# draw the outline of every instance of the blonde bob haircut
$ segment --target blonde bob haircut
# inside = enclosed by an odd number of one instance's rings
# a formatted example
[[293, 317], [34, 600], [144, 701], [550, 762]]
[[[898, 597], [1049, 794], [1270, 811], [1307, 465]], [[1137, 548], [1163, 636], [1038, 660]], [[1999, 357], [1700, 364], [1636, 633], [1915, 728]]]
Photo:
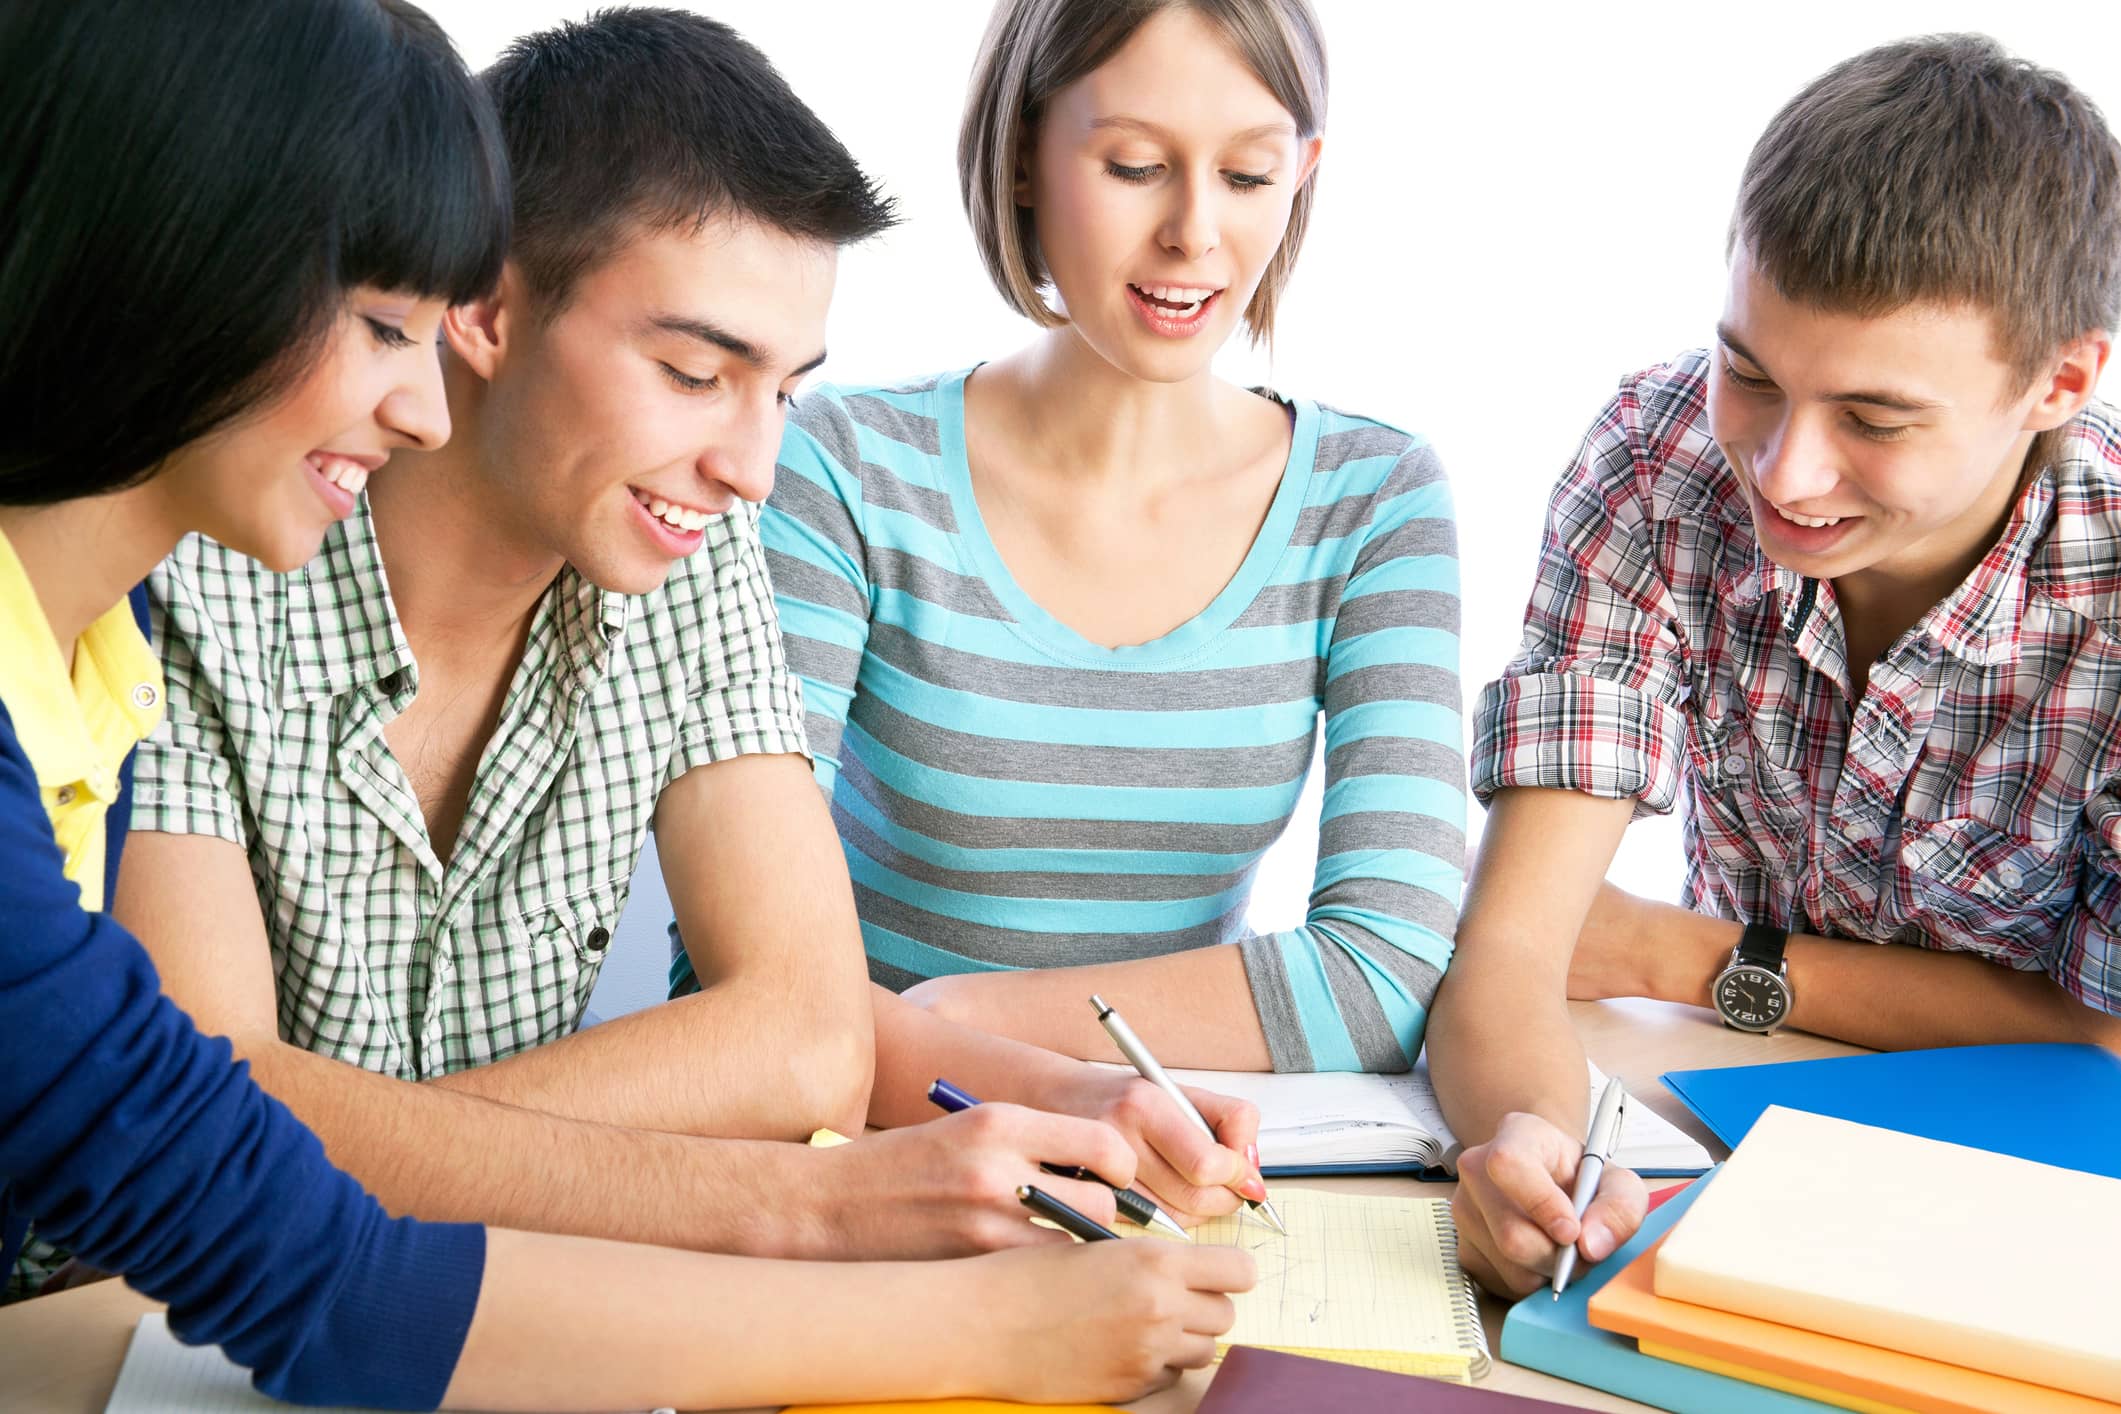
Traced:
[[[1327, 105], [1328, 73], [1322, 30], [1308, 0], [998, 0], [977, 56], [960, 130], [958, 156], [961, 195], [983, 262], [1006, 303], [1041, 327], [1059, 327], [1068, 321], [1048, 305], [1042, 292], [1051, 282], [1036, 239], [1033, 211], [1015, 200], [1021, 158], [1052, 95], [1105, 62], [1151, 17], [1167, 9], [1187, 8], [1217, 26], [1238, 56], [1291, 116], [1304, 142], [1323, 131]], [[1243, 314], [1252, 342], [1271, 341], [1276, 305], [1296, 262], [1313, 206], [1316, 173], [1296, 192], [1284, 236]]]

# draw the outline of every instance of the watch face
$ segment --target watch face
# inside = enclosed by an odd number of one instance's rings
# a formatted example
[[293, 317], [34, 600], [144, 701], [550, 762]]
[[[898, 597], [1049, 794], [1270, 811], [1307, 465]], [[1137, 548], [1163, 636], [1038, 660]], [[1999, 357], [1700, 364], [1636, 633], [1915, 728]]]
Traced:
[[1717, 980], [1713, 998], [1717, 1011], [1733, 1025], [1750, 1030], [1765, 1031], [1780, 1025], [1788, 1009], [1790, 994], [1786, 982], [1776, 973], [1755, 965], [1739, 964], [1724, 971]]

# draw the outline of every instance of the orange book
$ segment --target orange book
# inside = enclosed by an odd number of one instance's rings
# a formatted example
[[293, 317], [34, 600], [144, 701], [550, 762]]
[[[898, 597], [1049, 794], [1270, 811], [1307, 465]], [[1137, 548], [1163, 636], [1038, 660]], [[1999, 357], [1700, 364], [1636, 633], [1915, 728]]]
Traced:
[[1802, 1384], [1810, 1396], [1842, 1404], [1836, 1393], [1878, 1405], [1942, 1414], [2121, 1414], [2120, 1404], [1655, 1295], [1653, 1280], [1659, 1241], [1615, 1276], [1589, 1300], [1589, 1320], [1593, 1326], [1635, 1338], [1645, 1353], [1671, 1357], [1691, 1355], [1721, 1372], [1785, 1388]]

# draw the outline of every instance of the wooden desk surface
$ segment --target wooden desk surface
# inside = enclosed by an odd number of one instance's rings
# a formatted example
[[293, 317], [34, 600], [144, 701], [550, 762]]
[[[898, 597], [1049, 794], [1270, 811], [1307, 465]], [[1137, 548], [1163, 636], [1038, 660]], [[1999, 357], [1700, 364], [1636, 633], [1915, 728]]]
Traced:
[[[0, 1309], [0, 1370], [6, 1371], [10, 1407], [42, 1414], [99, 1414], [106, 1402], [138, 1317], [158, 1307], [120, 1283], [110, 1281]], [[1575, 1024], [1593, 1061], [1609, 1074], [1622, 1078], [1632, 1094], [1722, 1157], [1726, 1152], [1656, 1077], [1665, 1070], [1817, 1058], [1851, 1053], [1856, 1048], [1792, 1032], [1765, 1039], [1726, 1030], [1707, 1011], [1648, 1001], [1571, 1003]], [[1481, 1386], [1596, 1410], [1631, 1411], [1648, 1407], [1499, 1361]], [[1208, 1372], [1194, 1372], [1178, 1385], [1128, 1407], [1142, 1414], [1191, 1414], [1208, 1382]], [[1300, 1180], [1304, 1184], [1352, 1191], [1404, 1192], [1413, 1187], [1426, 1196], [1448, 1196], [1454, 1186], [1378, 1177]], [[1483, 1297], [1483, 1313], [1491, 1347], [1498, 1346], [1505, 1303]]]

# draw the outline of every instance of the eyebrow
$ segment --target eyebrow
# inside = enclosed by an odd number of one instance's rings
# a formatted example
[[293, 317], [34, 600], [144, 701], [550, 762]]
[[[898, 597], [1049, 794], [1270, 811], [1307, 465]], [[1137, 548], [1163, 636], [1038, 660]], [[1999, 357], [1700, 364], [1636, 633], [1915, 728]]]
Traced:
[[[1089, 125], [1091, 130], [1118, 129], [1137, 131], [1157, 138], [1168, 139], [1171, 135], [1167, 129], [1146, 120], [1123, 115], [1114, 115], [1094, 119]], [[1261, 139], [1297, 135], [1294, 123], [1286, 120], [1279, 120], [1246, 128], [1226, 138], [1226, 145], [1236, 145]]]
[[[752, 342], [708, 320], [670, 315], [656, 315], [645, 321], [646, 328], [679, 334], [731, 353], [753, 368], [764, 369], [773, 361], [769, 352]], [[827, 354], [822, 350], [788, 375], [800, 376], [813, 371], [825, 362]]]
[[[1886, 390], [1851, 390], [1823, 395], [1821, 400], [1826, 402], [1875, 406], [1908, 413], [1917, 413], [1945, 409], [1949, 405], [1940, 401], [1928, 400]], [[1748, 362], [1766, 371], [1767, 365], [1750, 352], [1726, 325], [1719, 324], [1716, 331], [1719, 341]]]

